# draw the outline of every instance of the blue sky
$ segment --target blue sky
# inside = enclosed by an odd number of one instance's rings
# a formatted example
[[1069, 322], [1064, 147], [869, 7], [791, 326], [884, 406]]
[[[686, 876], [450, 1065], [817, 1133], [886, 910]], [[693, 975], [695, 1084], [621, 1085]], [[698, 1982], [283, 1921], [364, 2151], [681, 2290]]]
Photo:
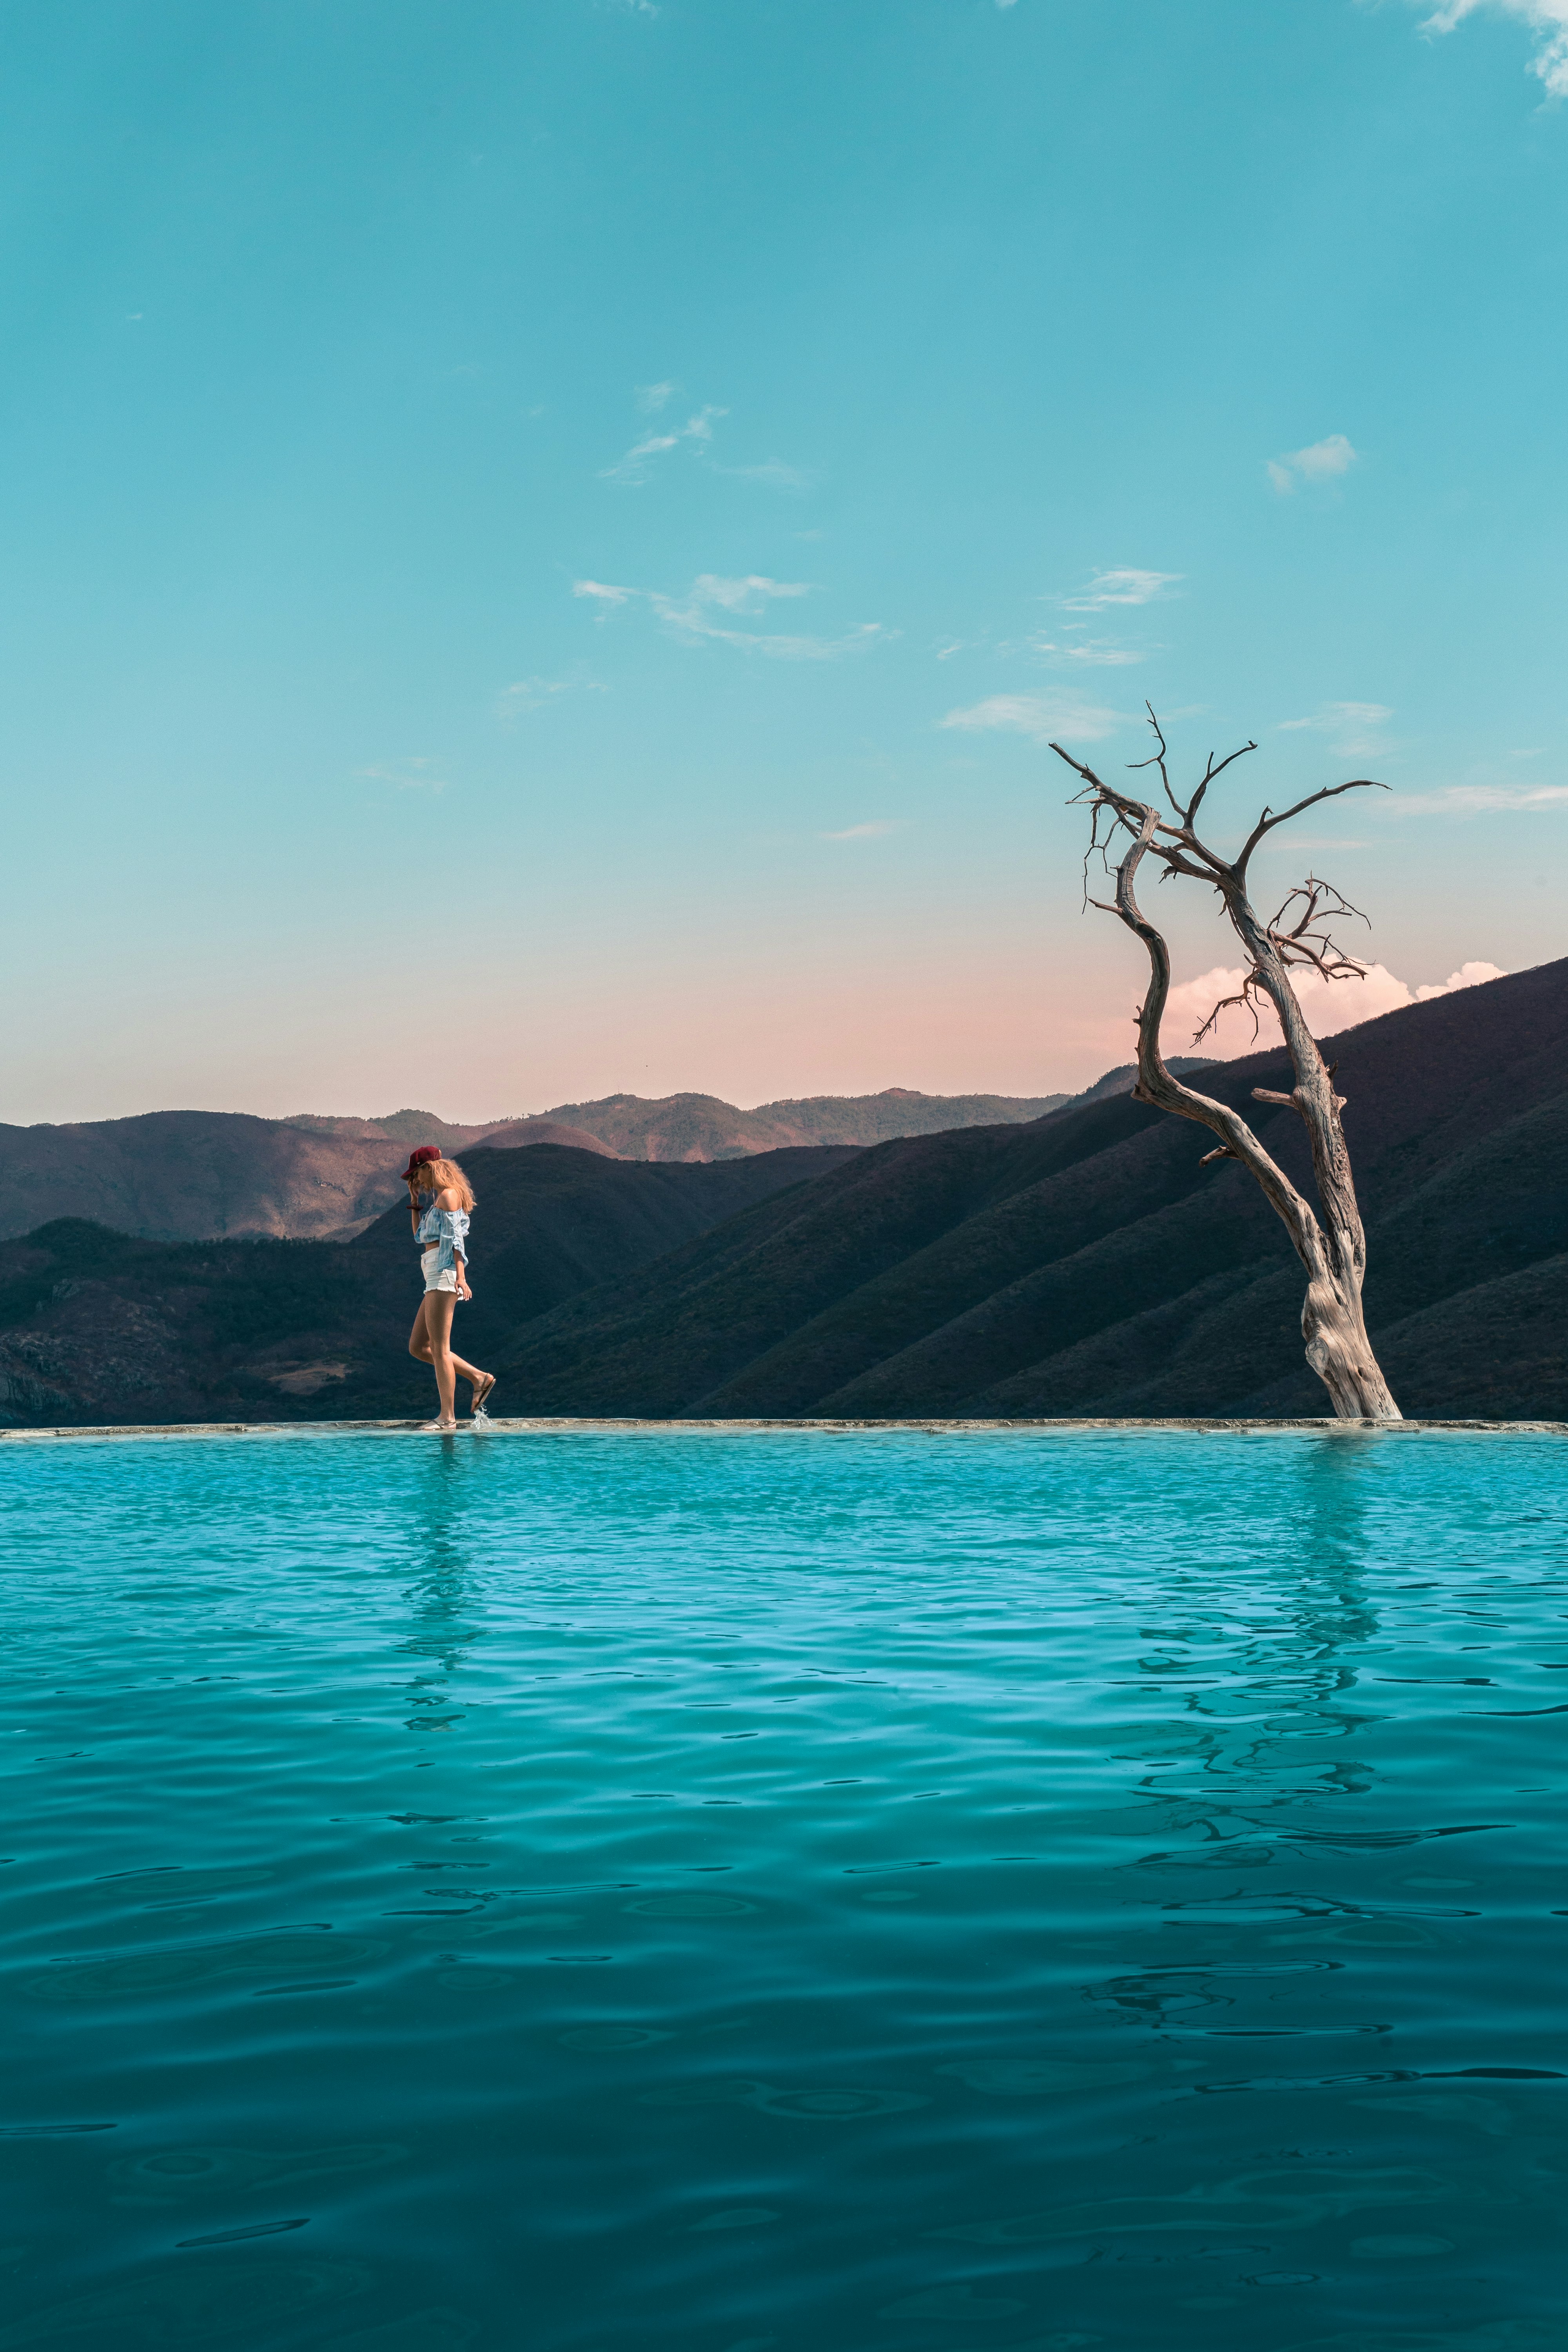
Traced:
[[[1255, 736], [1224, 811], [1367, 773], [1396, 789], [1336, 803], [1300, 851], [1366, 909], [1390, 989], [1436, 983], [1467, 961], [1515, 969], [1563, 953], [1565, 498], [1563, 425], [1568, 286], [1568, 0], [1484, 0], [1437, 19], [1402, 0], [56, 0], [4, 30], [4, 753], [12, 820], [5, 1119], [93, 1118], [162, 1107], [374, 1111], [409, 1101], [478, 1118], [612, 1091], [701, 1087], [742, 1100], [889, 1085], [1031, 1093], [1082, 1082], [1125, 1054], [1142, 974], [1124, 933], [1079, 907], [1079, 824], [1047, 734], [1115, 767], [1138, 757], [1143, 697], [1166, 715], [1179, 763]], [[1205, 908], [1167, 903], [1181, 974], [1235, 961]]]

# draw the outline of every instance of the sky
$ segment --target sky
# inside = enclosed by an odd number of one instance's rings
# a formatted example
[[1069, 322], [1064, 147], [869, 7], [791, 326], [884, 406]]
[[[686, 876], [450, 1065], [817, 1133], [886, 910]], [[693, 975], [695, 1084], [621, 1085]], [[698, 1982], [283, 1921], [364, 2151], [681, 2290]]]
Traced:
[[[0, 390], [0, 734], [10, 845], [2, 1119], [67, 1121], [172, 1108], [377, 1114], [409, 1103], [476, 1122], [613, 1093], [702, 1089], [739, 1102], [892, 1087], [1034, 1095], [1080, 1086], [1128, 1055], [1145, 971], [1137, 941], [1083, 901], [1084, 816], [1050, 737], [1120, 780], [1146, 752], [1146, 699], [1165, 723], [1176, 778], [1252, 740], [1211, 798], [1215, 845], [1320, 784], [1374, 778], [1277, 835], [1255, 872], [1260, 900], [1321, 872], [1370, 919], [1345, 935], [1374, 970], [1312, 1011], [1319, 1028], [1566, 952], [1568, 0], [57, 0], [0, 19], [0, 261], [9, 332]], [[1161, 892], [1179, 983], [1165, 1043], [1182, 1050], [1239, 956], [1201, 893]]]

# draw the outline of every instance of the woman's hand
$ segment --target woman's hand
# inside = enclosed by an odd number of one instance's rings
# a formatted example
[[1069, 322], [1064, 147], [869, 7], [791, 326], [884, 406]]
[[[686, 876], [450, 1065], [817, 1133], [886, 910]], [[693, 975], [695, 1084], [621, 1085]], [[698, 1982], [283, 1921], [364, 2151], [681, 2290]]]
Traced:
[[466, 1302], [470, 1300], [473, 1295], [463, 1268], [459, 1264], [458, 1276], [458, 1295], [462, 1301]]

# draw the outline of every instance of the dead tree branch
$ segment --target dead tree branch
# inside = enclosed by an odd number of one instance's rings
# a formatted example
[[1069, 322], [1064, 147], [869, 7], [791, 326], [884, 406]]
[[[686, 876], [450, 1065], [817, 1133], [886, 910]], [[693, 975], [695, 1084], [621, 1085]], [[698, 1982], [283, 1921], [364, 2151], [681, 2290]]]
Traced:
[[[1366, 968], [1342, 950], [1332, 936], [1331, 925], [1343, 919], [1365, 919], [1331, 886], [1310, 875], [1289, 893], [1271, 922], [1258, 918], [1247, 890], [1247, 863], [1258, 845], [1271, 831], [1324, 800], [1354, 789], [1387, 789], [1368, 779], [1321, 788], [1277, 815], [1266, 807], [1236, 858], [1226, 861], [1196, 833], [1196, 817], [1210, 787], [1232, 762], [1258, 747], [1250, 741], [1217, 762], [1211, 753], [1203, 775], [1184, 804], [1170, 783], [1167, 744], [1152, 709], [1148, 710], [1157, 750], [1137, 768], [1156, 767], [1171, 814], [1110, 783], [1058, 744], [1050, 746], [1080, 778], [1082, 788], [1074, 797], [1092, 811], [1089, 846], [1086, 855], [1085, 901], [1111, 911], [1143, 941], [1150, 963], [1151, 983], [1138, 1013], [1138, 1076], [1132, 1092], [1141, 1101], [1205, 1125], [1220, 1139], [1201, 1163], [1234, 1158], [1247, 1169], [1280, 1218], [1308, 1276], [1301, 1326], [1308, 1361], [1327, 1387], [1337, 1418], [1394, 1420], [1401, 1416], [1372, 1349], [1363, 1317], [1365, 1239], [1339, 1113], [1345, 1105], [1311, 1035], [1289, 976], [1293, 970], [1310, 969], [1325, 979], [1364, 975]], [[1146, 858], [1152, 858], [1163, 881], [1173, 876], [1205, 882], [1218, 893], [1247, 959], [1246, 981], [1236, 995], [1221, 1001], [1194, 1036], [1194, 1045], [1209, 1033], [1223, 1010], [1237, 1004], [1252, 1012], [1256, 1035], [1259, 1005], [1270, 1004], [1280, 1023], [1297, 1082], [1290, 1095], [1258, 1087], [1254, 1099], [1291, 1108], [1302, 1118], [1310, 1145], [1321, 1220], [1264, 1148], [1240, 1112], [1188, 1087], [1167, 1069], [1161, 1052], [1160, 1031], [1171, 985], [1170, 956], [1163, 935], [1144, 917], [1136, 895], [1137, 873]], [[1099, 849], [1107, 866], [1113, 845], [1121, 845], [1113, 904], [1088, 899], [1087, 857]]]

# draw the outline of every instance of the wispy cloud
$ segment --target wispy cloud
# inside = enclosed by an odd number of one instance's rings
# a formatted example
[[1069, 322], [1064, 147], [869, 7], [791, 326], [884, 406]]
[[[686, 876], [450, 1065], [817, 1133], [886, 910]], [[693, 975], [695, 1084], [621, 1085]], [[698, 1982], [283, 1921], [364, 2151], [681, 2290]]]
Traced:
[[712, 440], [712, 420], [729, 414], [724, 407], [708, 404], [689, 417], [684, 425], [668, 432], [647, 435], [612, 466], [601, 469], [601, 478], [637, 487], [647, 481], [649, 465], [656, 458], [685, 444], [702, 450]]
[[1391, 804], [1394, 813], [1401, 815], [1465, 815], [1523, 812], [1568, 807], [1568, 785], [1517, 786], [1482, 784], [1447, 786], [1427, 793], [1400, 793]]
[[1130, 567], [1120, 567], [1097, 572], [1086, 585], [1072, 594], [1056, 600], [1066, 611], [1096, 612], [1114, 607], [1144, 605], [1157, 599], [1184, 576]]
[[[683, 423], [646, 431], [616, 462], [599, 470], [601, 478], [633, 487], [645, 486], [656, 463], [684, 446], [689, 454], [705, 461], [715, 473], [784, 493], [799, 494], [813, 488], [818, 477], [811, 470], [791, 464], [775, 456], [752, 464], [722, 465], [711, 454], [714, 422], [731, 414], [724, 406], [709, 404], [692, 412]], [[660, 416], [681, 389], [673, 379], [635, 387], [636, 406], [648, 418]]]
[[1528, 68], [1543, 84], [1549, 94], [1555, 98], [1568, 97], [1568, 0], [1444, 0], [1444, 4], [1424, 20], [1422, 30], [1437, 35], [1447, 34], [1480, 7], [1487, 6], [1526, 24], [1538, 36], [1538, 46]]
[[731, 617], [761, 616], [774, 602], [802, 598], [816, 592], [812, 583], [778, 581], [764, 575], [727, 576], [701, 573], [684, 595], [616, 586], [585, 580], [573, 583], [573, 595], [598, 600], [603, 619], [613, 608], [635, 601], [644, 604], [672, 635], [689, 643], [709, 641], [727, 644], [768, 658], [793, 661], [832, 660], [896, 636], [900, 633], [879, 623], [864, 623], [836, 637], [737, 628], [730, 625]]
[[895, 820], [877, 820], [864, 823], [836, 831], [824, 832], [819, 837], [830, 841], [852, 841], [882, 837], [895, 830]]
[[1001, 731], [1021, 734], [1037, 742], [1047, 743], [1055, 737], [1074, 742], [1103, 740], [1124, 723], [1121, 713], [1059, 695], [1003, 695], [992, 696], [970, 707], [950, 712], [939, 723], [942, 728], [968, 731]]
[[1143, 651], [1124, 646], [1110, 640], [1087, 639], [1080, 644], [1059, 644], [1040, 635], [1030, 640], [1031, 649], [1053, 661], [1076, 664], [1081, 667], [1121, 667], [1137, 664], [1147, 657]]
[[812, 583], [781, 582], [763, 575], [747, 575], [740, 578], [701, 573], [693, 583], [690, 600], [698, 604], [714, 604], [728, 612], [755, 612], [771, 600], [801, 598], [812, 593]]
[[415, 757], [390, 766], [372, 765], [358, 769], [355, 773], [363, 779], [387, 783], [400, 790], [425, 790], [438, 794], [448, 789], [448, 780], [434, 772], [435, 763], [427, 758]]
[[1281, 857], [1296, 858], [1300, 851], [1339, 851], [1364, 849], [1371, 845], [1363, 836], [1299, 835], [1292, 832], [1269, 835], [1260, 845], [1255, 856], [1260, 858]]
[[1323, 705], [1314, 716], [1280, 722], [1279, 731], [1313, 731], [1330, 737], [1334, 751], [1346, 756], [1388, 749], [1386, 738], [1374, 731], [1384, 727], [1393, 715], [1391, 708], [1367, 702], [1343, 701]]
[[543, 708], [563, 696], [575, 692], [608, 692], [607, 687], [585, 677], [572, 676], [554, 679], [532, 677], [513, 682], [501, 690], [496, 704], [497, 716], [508, 719]]
[[1342, 477], [1358, 459], [1358, 454], [1345, 435], [1334, 433], [1317, 443], [1266, 462], [1266, 472], [1277, 493], [1289, 495], [1300, 482], [1321, 483]]
[[725, 466], [715, 463], [712, 470], [729, 478], [751, 481], [766, 488], [786, 492], [802, 492], [814, 488], [818, 476], [810, 470], [792, 466], [774, 457], [760, 463], [748, 466]]

